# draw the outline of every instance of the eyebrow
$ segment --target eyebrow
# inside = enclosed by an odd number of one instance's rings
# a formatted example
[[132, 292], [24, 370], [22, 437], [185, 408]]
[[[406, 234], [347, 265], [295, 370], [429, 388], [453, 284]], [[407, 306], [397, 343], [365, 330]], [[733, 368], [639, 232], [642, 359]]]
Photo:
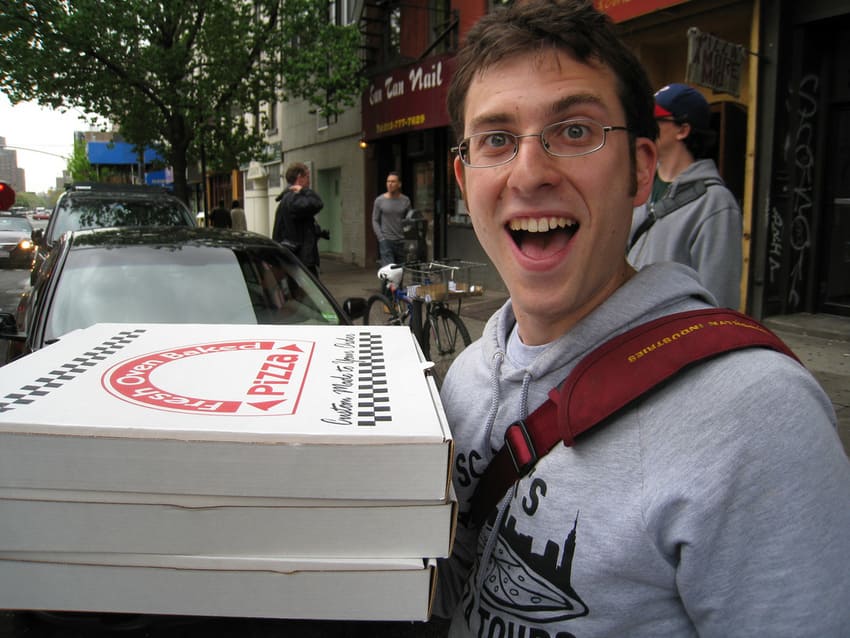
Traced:
[[[599, 95], [592, 93], [579, 93], [564, 97], [552, 103], [549, 107], [549, 111], [553, 118], [560, 117], [569, 117], [564, 113], [579, 106], [590, 105], [602, 107], [603, 102]], [[474, 118], [470, 123], [470, 129], [475, 130], [486, 126], [490, 127], [495, 126], [506, 126], [515, 120], [514, 116], [506, 112], [496, 112], [498, 113], [487, 114]]]

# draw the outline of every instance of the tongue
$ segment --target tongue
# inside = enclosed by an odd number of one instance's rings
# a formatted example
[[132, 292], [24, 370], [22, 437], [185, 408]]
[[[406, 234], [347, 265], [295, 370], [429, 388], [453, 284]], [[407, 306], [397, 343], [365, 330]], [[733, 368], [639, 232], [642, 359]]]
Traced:
[[563, 249], [570, 239], [570, 235], [564, 232], [551, 231], [544, 233], [531, 233], [525, 232], [522, 237], [520, 247], [522, 253], [532, 259], [543, 259]]

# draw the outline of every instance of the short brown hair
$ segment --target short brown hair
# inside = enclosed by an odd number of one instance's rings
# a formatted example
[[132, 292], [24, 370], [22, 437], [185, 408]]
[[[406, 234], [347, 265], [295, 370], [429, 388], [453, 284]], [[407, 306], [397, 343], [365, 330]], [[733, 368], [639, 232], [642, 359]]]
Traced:
[[302, 176], [309, 173], [309, 169], [307, 165], [302, 162], [294, 162], [289, 164], [285, 173], [285, 180], [290, 185], [294, 184], [297, 179]]
[[495, 10], [481, 18], [468, 34], [456, 57], [457, 65], [448, 90], [447, 108], [457, 139], [463, 138], [465, 101], [470, 85], [476, 76], [500, 61], [528, 52], [563, 51], [579, 62], [598, 61], [610, 68], [617, 79], [617, 92], [625, 112], [626, 124], [632, 136], [645, 137], [654, 140], [658, 137], [658, 125], [654, 118], [654, 101], [652, 89], [642, 65], [615, 32], [613, 24], [607, 15], [596, 10], [589, 0], [528, 0]]

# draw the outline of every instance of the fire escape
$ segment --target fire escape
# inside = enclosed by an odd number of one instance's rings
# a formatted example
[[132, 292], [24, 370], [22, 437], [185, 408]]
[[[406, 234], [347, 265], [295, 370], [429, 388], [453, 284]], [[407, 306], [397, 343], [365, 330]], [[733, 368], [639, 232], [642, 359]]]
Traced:
[[[363, 72], [367, 77], [376, 75], [393, 68], [421, 60], [435, 53], [456, 51], [458, 43], [458, 29], [459, 19], [457, 10], [451, 9], [450, 0], [426, 0], [421, 4], [402, 3], [396, 0], [362, 0], [358, 23], [361, 36], [361, 46], [360, 50]], [[428, 24], [427, 33], [421, 26], [423, 21]]]

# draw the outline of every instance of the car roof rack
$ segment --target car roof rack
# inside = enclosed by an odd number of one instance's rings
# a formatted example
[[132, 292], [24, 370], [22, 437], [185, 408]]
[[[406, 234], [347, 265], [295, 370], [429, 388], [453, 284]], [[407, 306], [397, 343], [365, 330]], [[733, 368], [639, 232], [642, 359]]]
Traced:
[[161, 193], [170, 194], [168, 190], [162, 187], [136, 184], [92, 182], [75, 182], [65, 185], [66, 192], [72, 191], [87, 192], [134, 192]]

